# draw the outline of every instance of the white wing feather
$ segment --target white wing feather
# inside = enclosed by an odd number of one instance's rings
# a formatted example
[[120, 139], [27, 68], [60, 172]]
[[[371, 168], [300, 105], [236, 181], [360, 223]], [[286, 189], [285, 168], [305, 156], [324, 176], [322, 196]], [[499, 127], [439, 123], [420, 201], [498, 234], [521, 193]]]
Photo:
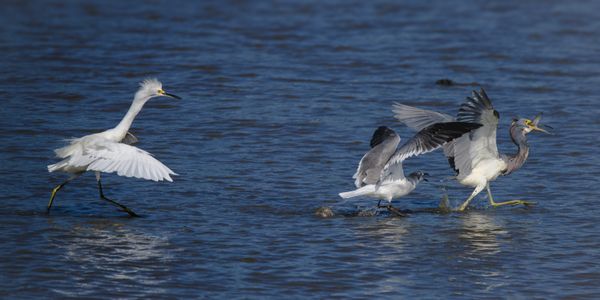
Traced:
[[462, 104], [457, 120], [467, 122], [476, 122], [482, 124], [483, 126], [473, 131], [468, 135], [463, 136], [455, 140], [454, 145], [454, 158], [456, 169], [459, 169], [459, 177], [464, 177], [469, 175], [473, 167], [477, 165], [481, 160], [499, 157], [496, 141], [499, 116], [494, 109], [490, 100], [483, 89], [478, 93], [474, 90], [472, 97], [468, 97], [466, 102]]
[[136, 147], [116, 142], [101, 138], [94, 138], [93, 141], [83, 141], [79, 145], [81, 151], [73, 151], [68, 164], [75, 167], [86, 167], [86, 171], [96, 171], [108, 173], [116, 172], [119, 176], [133, 177], [156, 181], [166, 180], [172, 182], [171, 175], [177, 175], [173, 171], [156, 159], [149, 153]]

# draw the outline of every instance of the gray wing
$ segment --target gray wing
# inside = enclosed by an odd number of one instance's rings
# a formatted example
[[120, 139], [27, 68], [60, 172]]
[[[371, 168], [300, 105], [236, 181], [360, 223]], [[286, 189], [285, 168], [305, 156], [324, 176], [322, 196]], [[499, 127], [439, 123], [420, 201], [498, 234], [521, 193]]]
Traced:
[[474, 129], [481, 127], [481, 124], [461, 122], [446, 122], [444, 123], [436, 123], [420, 131], [412, 138], [395, 152], [383, 168], [378, 184], [403, 180], [405, 178], [401, 163], [407, 158], [430, 152], [437, 149], [452, 140]]
[[449, 115], [433, 111], [421, 109], [399, 103], [395, 103], [393, 106], [394, 117], [399, 121], [403, 123], [410, 128], [416, 131], [419, 131], [423, 129], [436, 123], [452, 122], [456, 120], [453, 117]]
[[461, 106], [456, 120], [464, 122], [472, 122], [482, 124], [482, 127], [458, 139], [454, 142], [453, 161], [454, 159], [455, 169], [459, 173], [459, 177], [466, 176], [471, 172], [472, 168], [482, 160], [488, 158], [499, 158], [496, 140], [496, 136], [499, 117], [499, 113], [493, 108], [491, 101], [483, 89], [479, 92], [473, 91], [471, 97], [467, 97], [467, 99]]
[[352, 176], [355, 180], [355, 185], [357, 188], [369, 184], [375, 184], [380, 178], [381, 171], [388, 160], [394, 153], [400, 141], [400, 137], [396, 133], [395, 137], [389, 138], [378, 144], [365, 154], [360, 161], [356, 173]]
[[125, 144], [130, 145], [136, 144], [139, 140], [133, 134], [129, 132], [127, 132], [125, 137], [121, 140], [121, 143]]
[[[403, 123], [410, 128], [414, 130], [419, 131], [436, 123], [454, 122], [455, 121], [454, 117], [446, 114], [428, 110], [421, 109], [414, 107], [398, 103], [393, 104], [394, 117], [399, 121]], [[452, 157], [454, 151], [453, 147], [455, 142], [451, 141], [443, 146], [445, 157]]]

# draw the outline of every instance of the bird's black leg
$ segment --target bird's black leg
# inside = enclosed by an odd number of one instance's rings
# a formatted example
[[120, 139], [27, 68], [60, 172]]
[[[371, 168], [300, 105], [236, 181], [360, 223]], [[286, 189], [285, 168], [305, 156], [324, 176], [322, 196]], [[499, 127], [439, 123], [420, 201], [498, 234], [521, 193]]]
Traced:
[[404, 217], [409, 215], [407, 214], [402, 212], [398, 209], [394, 207], [390, 204], [387, 207], [388, 210], [397, 216]]
[[131, 210], [125, 206], [119, 203], [104, 196], [100, 179], [98, 178], [97, 183], [98, 181], [98, 187], [101, 200], [102, 199], [109, 202], [114, 205], [120, 207], [123, 211], [128, 213], [131, 217], [139, 217], [139, 215], [138, 215]]
[[75, 175], [55, 187], [52, 191], [50, 199], [48, 204], [46, 213], [49, 214], [54, 199], [58, 191], [65, 185], [74, 179], [78, 177], [78, 175]]

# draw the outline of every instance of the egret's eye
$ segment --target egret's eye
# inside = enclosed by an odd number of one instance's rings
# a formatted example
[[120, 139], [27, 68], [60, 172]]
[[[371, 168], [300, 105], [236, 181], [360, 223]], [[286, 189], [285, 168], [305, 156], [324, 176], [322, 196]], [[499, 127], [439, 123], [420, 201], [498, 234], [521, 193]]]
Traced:
[[531, 126], [532, 122], [531, 120], [525, 120], [525, 124], [528, 126]]

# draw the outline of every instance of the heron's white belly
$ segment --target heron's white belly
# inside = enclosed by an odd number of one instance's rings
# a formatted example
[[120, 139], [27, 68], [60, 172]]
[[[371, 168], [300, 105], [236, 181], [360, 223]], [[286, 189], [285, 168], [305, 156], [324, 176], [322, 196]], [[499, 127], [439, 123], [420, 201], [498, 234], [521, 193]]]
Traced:
[[472, 170], [470, 174], [459, 180], [462, 185], [473, 187], [479, 186], [483, 186], [487, 184], [487, 182], [495, 180], [500, 174], [502, 170], [506, 169], [506, 164], [503, 160], [497, 159], [486, 159], [479, 162]]

